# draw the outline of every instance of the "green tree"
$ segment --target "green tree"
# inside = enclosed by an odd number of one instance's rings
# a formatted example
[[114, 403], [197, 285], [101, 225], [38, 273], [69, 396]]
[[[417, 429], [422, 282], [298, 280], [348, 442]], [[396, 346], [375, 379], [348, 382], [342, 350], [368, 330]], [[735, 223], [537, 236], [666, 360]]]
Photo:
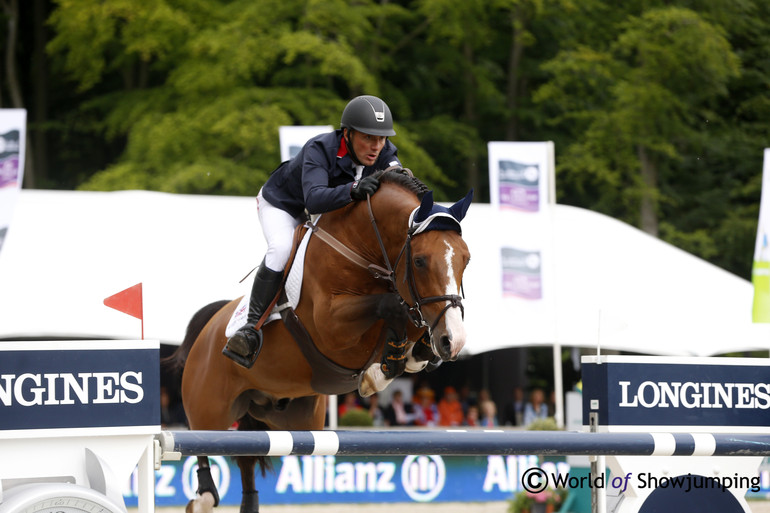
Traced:
[[[181, 192], [253, 194], [278, 162], [278, 126], [284, 124], [338, 124], [341, 107], [355, 94], [372, 93], [386, 97], [396, 117], [400, 158], [445, 199], [455, 199], [472, 183], [478, 200], [485, 200], [487, 140], [555, 140], [558, 201], [596, 210], [630, 222], [740, 275], [749, 276], [761, 181], [762, 155], [770, 128], [770, 3], [757, 0], [579, 0], [484, 0], [476, 3], [453, 0], [263, 0], [38, 0], [23, 2], [5, 0], [0, 35], [6, 43], [6, 71], [0, 84], [0, 98], [6, 104], [16, 96], [29, 110], [30, 150], [25, 186], [106, 189], [143, 188]], [[49, 39], [47, 56], [40, 50]]]
[[554, 77], [536, 93], [536, 99], [557, 113], [556, 122], [572, 125], [571, 132], [580, 136], [565, 149], [562, 158], [562, 174], [575, 185], [600, 196], [599, 208], [638, 225], [650, 234], [658, 235], [659, 203], [662, 197], [661, 181], [675, 171], [683, 155], [681, 148], [697, 135], [699, 125], [705, 120], [717, 117], [712, 108], [718, 96], [726, 94], [729, 80], [738, 75], [738, 58], [732, 51], [722, 29], [709, 23], [693, 11], [676, 7], [646, 10], [642, 15], [630, 17], [620, 25], [617, 38], [606, 48], [596, 49], [585, 47], [564, 51], [544, 66]]
[[[371, 36], [376, 20], [393, 12], [369, 1], [347, 6], [345, 2], [262, 1], [172, 0], [109, 0], [96, 4], [87, 0], [62, 0], [50, 19], [57, 33], [48, 48], [61, 58], [83, 91], [122, 77], [121, 85], [97, 96], [81, 108], [94, 119], [101, 118], [107, 138], [125, 137], [126, 147], [119, 161], [88, 179], [80, 188], [106, 190], [132, 188], [191, 193], [226, 194], [254, 194], [278, 163], [278, 126], [296, 124], [339, 124], [339, 116], [349, 97], [360, 93], [381, 94], [376, 74], [356, 49], [378, 44]], [[397, 140], [403, 161], [429, 183], [439, 185], [447, 180], [427, 154], [409, 140], [408, 130], [401, 130]]]

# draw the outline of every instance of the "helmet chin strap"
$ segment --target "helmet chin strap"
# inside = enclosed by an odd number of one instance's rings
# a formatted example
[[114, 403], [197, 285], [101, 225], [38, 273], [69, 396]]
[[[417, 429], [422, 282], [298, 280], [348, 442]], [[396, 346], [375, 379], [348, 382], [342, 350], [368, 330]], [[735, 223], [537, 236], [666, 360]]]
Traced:
[[352, 129], [348, 128], [345, 128], [345, 140], [348, 150], [350, 156], [355, 165], [363, 165], [359, 160], [354, 150], [352, 140]]

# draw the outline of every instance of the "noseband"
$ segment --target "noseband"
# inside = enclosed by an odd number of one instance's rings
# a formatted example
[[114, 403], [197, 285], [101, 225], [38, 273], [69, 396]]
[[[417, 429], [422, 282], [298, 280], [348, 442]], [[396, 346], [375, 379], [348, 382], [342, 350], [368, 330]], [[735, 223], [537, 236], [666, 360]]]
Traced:
[[[464, 308], [462, 304], [462, 296], [454, 294], [424, 297], [419, 294], [412, 266], [412, 250], [411, 241], [415, 231], [414, 226], [408, 230], [406, 240], [393, 266], [392, 267], [372, 209], [370, 196], [367, 196], [367, 203], [371, 222], [385, 263], [385, 267], [370, 262], [353, 251], [331, 235], [313, 223], [308, 222], [305, 226], [325, 242], [349, 260], [359, 266], [368, 270], [375, 278], [387, 280], [390, 291], [399, 295], [401, 304], [406, 306], [410, 319], [416, 328], [426, 327], [430, 336], [440, 320], [451, 307], [459, 307], [464, 318]], [[404, 256], [406, 269], [404, 279], [407, 283], [411, 301], [411, 305], [398, 291], [395, 270]], [[442, 310], [432, 325], [428, 324], [421, 310], [423, 305], [445, 301], [448, 303]]]

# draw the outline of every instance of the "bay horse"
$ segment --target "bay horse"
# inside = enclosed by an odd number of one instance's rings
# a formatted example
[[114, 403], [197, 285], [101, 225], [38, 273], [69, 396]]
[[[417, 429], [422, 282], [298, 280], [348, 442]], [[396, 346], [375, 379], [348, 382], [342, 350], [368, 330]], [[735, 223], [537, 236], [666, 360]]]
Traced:
[[[181, 396], [191, 430], [226, 430], [236, 423], [241, 430], [323, 430], [326, 410], [326, 394], [341, 394], [358, 389], [364, 397], [384, 389], [399, 373], [421, 371], [430, 359], [455, 360], [466, 341], [460, 292], [462, 277], [471, 255], [461, 236], [460, 223], [470, 204], [472, 192], [449, 209], [433, 202], [432, 193], [406, 169], [378, 171], [380, 189], [367, 199], [321, 215], [315, 223], [298, 227], [295, 247], [304, 231], [313, 230], [307, 242], [300, 297], [295, 309], [284, 309], [284, 322], [271, 322], [263, 325], [264, 346], [252, 369], [245, 369], [221, 354], [227, 339], [224, 331], [239, 301], [220, 301], [204, 307], [191, 318], [183, 344], [164, 362], [181, 371]], [[243, 488], [241, 513], [258, 512], [255, 469], [258, 462], [263, 476], [270, 465], [269, 457], [237, 457]], [[187, 512], [210, 511], [220, 500], [210, 472], [208, 457], [198, 457], [198, 496], [187, 505]]]

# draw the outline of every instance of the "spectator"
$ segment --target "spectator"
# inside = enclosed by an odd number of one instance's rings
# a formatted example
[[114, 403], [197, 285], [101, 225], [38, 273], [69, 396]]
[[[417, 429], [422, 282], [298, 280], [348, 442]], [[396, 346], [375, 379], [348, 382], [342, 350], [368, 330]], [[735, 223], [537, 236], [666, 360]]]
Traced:
[[417, 416], [415, 411], [415, 407], [409, 402], [403, 401], [403, 392], [397, 389], [392, 394], [391, 402], [385, 410], [385, 425], [392, 426], [411, 426], [415, 425], [415, 420]]
[[537, 419], [543, 419], [548, 418], [549, 414], [548, 410], [548, 406], [545, 402], [545, 395], [543, 390], [539, 388], [534, 388], [530, 394], [530, 401], [524, 406], [524, 425], [527, 426]]
[[479, 424], [484, 427], [493, 427], [498, 426], [497, 409], [495, 404], [492, 400], [489, 399], [482, 401], [479, 408], [480, 412], [480, 420]]
[[466, 384], [459, 388], [458, 395], [460, 396], [458, 397], [462, 407], [463, 415], [466, 416], [468, 411], [469, 407], [478, 404], [478, 400], [471, 391], [470, 387]]
[[431, 388], [424, 387], [417, 391], [418, 404], [416, 410], [417, 415], [416, 420], [416, 424], [420, 426], [427, 426], [432, 427], [439, 424], [439, 413], [434, 400], [435, 394]]
[[481, 425], [479, 415], [479, 409], [477, 405], [472, 405], [468, 407], [467, 414], [463, 423], [463, 425], [471, 427], [477, 427]]
[[344, 395], [343, 402], [338, 407], [338, 418], [342, 418], [345, 413], [352, 410], [361, 409], [361, 407], [358, 403], [357, 393], [351, 392]]
[[503, 423], [506, 425], [519, 426], [524, 425], [524, 410], [525, 402], [523, 389], [520, 387], [515, 387], [513, 391], [513, 397], [511, 401], [506, 404], [506, 408], [504, 410]]
[[439, 415], [439, 425], [444, 426], [459, 426], [463, 424], [464, 419], [462, 405], [459, 400], [457, 392], [455, 388], [451, 386], [447, 386], [444, 390], [444, 394], [437, 407]]
[[374, 427], [375, 425], [380, 427], [385, 425], [385, 414], [384, 409], [380, 406], [379, 401], [379, 395], [376, 393], [369, 398], [369, 403], [367, 408], [368, 412], [372, 419]]

